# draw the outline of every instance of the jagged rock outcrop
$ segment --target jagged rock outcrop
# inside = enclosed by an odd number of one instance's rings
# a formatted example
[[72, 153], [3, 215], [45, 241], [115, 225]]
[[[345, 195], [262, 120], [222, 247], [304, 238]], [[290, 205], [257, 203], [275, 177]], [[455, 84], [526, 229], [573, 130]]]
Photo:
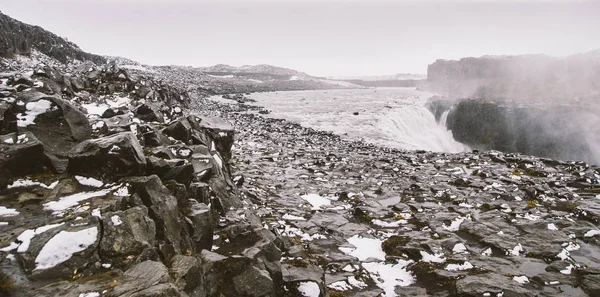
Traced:
[[[0, 187], [1, 248], [3, 271], [10, 271], [15, 280], [14, 296], [87, 294], [92, 291], [113, 296], [238, 296], [276, 296], [281, 290], [280, 253], [273, 234], [262, 228], [256, 215], [244, 209], [248, 204], [243, 202], [230, 175], [229, 164], [234, 137], [233, 127], [224, 121], [194, 113], [184, 107], [190, 102], [188, 96], [150, 78], [133, 76], [113, 64], [100, 66], [85, 64], [71, 71], [54, 67], [36, 67], [37, 75], [3, 74], [0, 85], [7, 95], [1, 98], [4, 122], [0, 131]], [[229, 247], [222, 250], [225, 261], [213, 265], [201, 255], [226, 239]], [[45, 284], [69, 279], [80, 280], [68, 286], [49, 288]], [[168, 267], [178, 272], [171, 278]], [[89, 282], [97, 276], [102, 282]], [[10, 216], [4, 217], [9, 208]]]
[[457, 60], [438, 60], [428, 66], [427, 77], [427, 88], [453, 98], [480, 98], [492, 100], [500, 99], [519, 100], [534, 100], [546, 102], [578, 102], [593, 103], [600, 92], [600, 49], [590, 52], [572, 55], [564, 58], [555, 58], [543, 55], [497, 56], [470, 57]]
[[574, 105], [550, 105], [542, 106], [531, 104], [517, 104], [513, 102], [478, 100], [466, 100], [450, 102], [442, 99], [438, 99], [430, 102], [428, 106], [440, 121], [443, 113], [447, 111], [446, 126], [451, 131], [456, 140], [469, 146], [474, 149], [487, 150], [493, 149], [505, 152], [516, 152], [544, 157], [567, 160], [583, 160], [596, 164], [600, 164], [600, 155], [598, 151], [600, 147], [600, 118], [598, 114], [599, 109], [595, 107], [586, 107]]

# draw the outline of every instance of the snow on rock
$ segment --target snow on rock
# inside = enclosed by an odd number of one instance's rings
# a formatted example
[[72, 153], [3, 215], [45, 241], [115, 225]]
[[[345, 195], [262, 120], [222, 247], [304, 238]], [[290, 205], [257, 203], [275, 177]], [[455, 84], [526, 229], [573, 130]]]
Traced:
[[77, 297], [99, 297], [100, 295], [100, 293], [98, 292], [88, 292], [90, 293], [85, 293], [79, 294], [79, 296]]
[[117, 215], [113, 215], [111, 218], [111, 222], [112, 222], [114, 226], [118, 226], [122, 224], [122, 222], [119, 216]]
[[57, 234], [46, 243], [37, 256], [35, 260], [36, 266], [35, 270], [40, 270], [52, 268], [70, 259], [75, 253], [83, 251], [96, 242], [98, 234], [98, 230], [96, 226], [91, 228], [73, 232], [62, 231]]
[[548, 230], [555, 231], [559, 230], [558, 229], [555, 225], [556, 224], [550, 223], [547, 226]]
[[48, 189], [53, 189], [58, 185], [58, 181], [56, 181], [49, 185], [40, 182], [24, 179], [20, 179], [7, 186], [8, 189], [14, 188], [25, 187], [39, 186]]
[[514, 275], [513, 280], [521, 284], [525, 284], [529, 283], [529, 278], [528, 280], [527, 276], [515, 276]]
[[9, 217], [16, 216], [20, 214], [16, 209], [4, 207], [5, 206], [0, 206], [0, 217]]
[[317, 210], [321, 209], [322, 206], [331, 205], [331, 201], [328, 199], [317, 194], [305, 194], [307, 195], [302, 195], [301, 198], [305, 200], [311, 204], [313, 210]]
[[392, 222], [388, 222], [377, 219], [373, 219], [371, 222], [375, 225], [385, 228], [396, 228], [400, 226], [401, 224], [405, 224], [408, 222], [405, 220], [399, 220]]
[[[22, 144], [28, 142], [29, 140], [27, 136], [27, 134], [21, 134], [17, 136], [17, 140], [16, 144]], [[10, 137], [4, 140], [5, 145], [6, 144], [15, 144], [15, 141], [13, 137]]]
[[446, 266], [446, 270], [449, 271], [461, 271], [468, 270], [474, 268], [474, 267], [471, 263], [467, 262], [462, 263], [464, 264], [449, 264]]
[[94, 178], [88, 177], [79, 176], [75, 176], [75, 177], [80, 184], [86, 186], [94, 187], [98, 188], [103, 186], [104, 184], [103, 182]]
[[301, 296], [310, 297], [319, 297], [320, 295], [320, 289], [317, 283], [313, 282], [303, 282], [299, 284], [298, 291], [303, 295]]
[[459, 230], [460, 226], [462, 223], [466, 218], [464, 217], [459, 217], [455, 219], [454, 219], [448, 227], [445, 223], [441, 226], [446, 230], [453, 232], [455, 232]]
[[341, 251], [347, 254], [355, 257], [362, 261], [366, 260], [370, 258], [374, 258], [380, 260], [385, 260], [386, 255], [381, 246], [382, 241], [378, 239], [370, 238], [363, 237], [359, 235], [355, 235], [352, 237], [346, 240], [356, 248], [340, 247], [339, 248]]
[[589, 237], [593, 237], [597, 235], [600, 235], [600, 230], [591, 230], [587, 232], [584, 235], [584, 237], [588, 238]]
[[424, 251], [420, 251], [422, 258], [421, 260], [424, 262], [437, 263], [442, 263], [446, 261], [446, 260], [443, 253], [434, 254], [430, 254]]
[[399, 260], [398, 264], [389, 264], [373, 262], [371, 263], [362, 263], [363, 267], [368, 271], [378, 287], [384, 290], [384, 294], [381, 295], [385, 297], [397, 296], [394, 289], [398, 286], [403, 287], [411, 285], [415, 282], [415, 277], [405, 268], [413, 261], [407, 261]]
[[282, 218], [285, 220], [294, 221], [305, 221], [307, 220], [303, 217], [293, 215], [289, 214], [285, 214]]
[[62, 216], [66, 210], [78, 205], [82, 201], [96, 197], [104, 196], [111, 192], [114, 189], [112, 188], [97, 191], [89, 192], [83, 192], [74, 194], [60, 198], [58, 201], [53, 201], [43, 204], [44, 208], [45, 209], [53, 211], [53, 215]]
[[4, 252], [9, 252], [17, 249], [17, 252], [22, 253], [26, 252], [28, 249], [31, 241], [35, 236], [54, 228], [59, 227], [65, 223], [61, 223], [59, 224], [53, 224], [39, 227], [34, 230], [29, 229], [24, 231], [18, 236], [16, 241], [12, 243], [8, 246], [1, 249], [0, 250]]
[[466, 246], [462, 243], [457, 243], [453, 248], [453, 253], [457, 254], [464, 253], [468, 253], [467, 250]]
[[52, 101], [42, 99], [35, 102], [30, 102], [25, 105], [26, 111], [22, 113], [17, 114], [18, 122], [18, 127], [26, 127], [30, 125], [33, 125], [35, 120], [38, 115], [45, 113], [52, 109]]

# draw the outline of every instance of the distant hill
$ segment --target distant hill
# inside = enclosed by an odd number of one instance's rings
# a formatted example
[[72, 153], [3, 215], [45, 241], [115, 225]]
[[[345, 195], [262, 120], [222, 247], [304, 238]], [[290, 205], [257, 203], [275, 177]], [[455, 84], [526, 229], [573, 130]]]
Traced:
[[58, 36], [40, 27], [26, 24], [12, 18], [0, 12], [0, 56], [9, 58], [18, 55], [29, 55], [36, 50], [63, 63], [67, 63], [73, 60], [84, 61], [91, 61], [95, 63], [105, 63], [106, 59], [101, 56], [88, 53], [81, 50], [77, 45]]

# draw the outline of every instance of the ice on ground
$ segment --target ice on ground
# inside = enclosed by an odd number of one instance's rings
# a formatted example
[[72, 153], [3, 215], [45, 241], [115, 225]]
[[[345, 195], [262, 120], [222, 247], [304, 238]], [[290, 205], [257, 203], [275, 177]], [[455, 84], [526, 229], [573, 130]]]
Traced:
[[422, 258], [421, 260], [424, 262], [437, 263], [442, 263], [446, 261], [446, 260], [443, 253], [434, 254], [430, 254], [424, 251], [420, 251]]
[[474, 268], [474, 267], [471, 263], [467, 262], [462, 263], [464, 264], [448, 264], [445, 269], [448, 271], [461, 271], [468, 270]]
[[0, 206], [0, 217], [9, 217], [16, 216], [20, 214], [20, 212], [13, 208], [8, 208], [4, 206]]
[[96, 242], [98, 233], [97, 227], [94, 227], [74, 232], [62, 231], [57, 234], [45, 244], [38, 255], [35, 260], [36, 266], [35, 270], [41, 270], [51, 268], [66, 261], [72, 257], [75, 253], [83, 251]]
[[10, 224], [7, 222], [0, 222], [0, 226], [4, 226]]
[[48, 189], [53, 189], [58, 185], [58, 181], [56, 181], [49, 185], [40, 182], [24, 179], [20, 179], [7, 186], [8, 189], [15, 188], [24, 187], [39, 186]]
[[413, 261], [407, 261], [399, 260], [398, 264], [387, 264], [380, 262], [362, 263], [363, 267], [368, 271], [378, 287], [384, 290], [384, 297], [396, 296], [395, 289], [398, 286], [403, 287], [411, 285], [415, 282], [415, 277], [405, 268]]
[[80, 184], [86, 186], [94, 187], [98, 188], [103, 186], [104, 184], [103, 182], [97, 179], [89, 177], [77, 176], [75, 176], [75, 177]]
[[527, 276], [515, 276], [514, 275], [513, 280], [521, 284], [525, 284], [529, 283], [529, 278], [528, 280]]
[[320, 295], [320, 289], [317, 283], [309, 281], [310, 282], [303, 282], [299, 284], [298, 291], [303, 295], [301, 296], [310, 297], [319, 297]]
[[321, 209], [322, 206], [331, 205], [331, 201], [328, 199], [317, 194], [305, 194], [307, 195], [302, 195], [301, 198], [305, 200], [311, 204], [312, 206], [312, 210], [317, 210]]
[[83, 192], [74, 194], [60, 198], [58, 201], [53, 201], [43, 204], [44, 208], [45, 209], [53, 211], [54, 215], [62, 216], [66, 210], [73, 207], [78, 205], [82, 201], [96, 197], [104, 196], [111, 192], [114, 188], [105, 189], [91, 192]]
[[380, 260], [385, 260], [386, 255], [383, 251], [381, 246], [382, 242], [381, 240], [377, 239], [363, 237], [359, 235], [355, 235], [352, 237], [346, 240], [356, 248], [342, 247], [338, 247], [341, 251], [347, 254], [355, 257], [362, 261], [366, 260], [370, 258], [374, 258]]
[[455, 232], [459, 230], [460, 226], [462, 223], [466, 218], [464, 217], [457, 217], [457, 218], [453, 220], [449, 226], [445, 225], [447, 224], [442, 224], [442, 227], [446, 230], [453, 232]]
[[38, 115], [48, 112], [52, 107], [52, 101], [42, 99], [35, 102], [30, 102], [25, 105], [26, 111], [22, 113], [17, 114], [18, 122], [18, 127], [26, 127], [30, 125], [33, 125], [35, 120]]

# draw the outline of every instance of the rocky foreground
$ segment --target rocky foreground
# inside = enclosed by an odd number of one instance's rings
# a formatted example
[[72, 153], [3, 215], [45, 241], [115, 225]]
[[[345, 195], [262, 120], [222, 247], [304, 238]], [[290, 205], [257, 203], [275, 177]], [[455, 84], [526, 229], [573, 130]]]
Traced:
[[[235, 124], [238, 137], [233, 149], [232, 168], [244, 196], [253, 202], [264, 226], [279, 236], [284, 280], [309, 280], [319, 285], [321, 296], [435, 296], [596, 296], [600, 293], [599, 228], [600, 168], [580, 162], [565, 162], [494, 151], [453, 154], [397, 151], [356, 142], [347, 142], [333, 135], [308, 129], [280, 120], [264, 118], [254, 112], [261, 109], [239, 104], [229, 106], [215, 105], [216, 112]], [[304, 271], [305, 279], [296, 275], [298, 270]]]

